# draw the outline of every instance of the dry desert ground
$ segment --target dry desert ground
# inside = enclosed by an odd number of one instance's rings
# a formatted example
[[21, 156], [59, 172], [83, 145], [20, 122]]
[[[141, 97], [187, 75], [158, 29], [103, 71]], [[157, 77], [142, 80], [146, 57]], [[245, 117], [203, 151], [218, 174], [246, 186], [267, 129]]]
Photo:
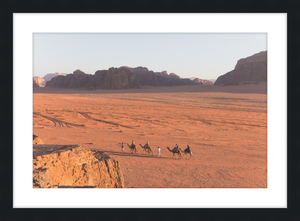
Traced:
[[[104, 151], [119, 162], [125, 179], [125, 187], [130, 188], [267, 188], [267, 94], [266, 81], [258, 84], [245, 84], [237, 86], [204, 86], [142, 87], [138, 89], [118, 90], [93, 90], [95, 91], [51, 88], [35, 88], [33, 95], [33, 133], [37, 135], [47, 144], [77, 144], [89, 148]], [[177, 144], [183, 150], [189, 145], [195, 158], [183, 155], [182, 159], [175, 159], [166, 147], [173, 148]], [[126, 144], [124, 153], [121, 149], [121, 142], [130, 143], [133, 139], [137, 145], [138, 153], [132, 153]], [[154, 155], [143, 153], [139, 144], [145, 144], [148, 140]], [[158, 145], [161, 149], [161, 157], [156, 156]]]

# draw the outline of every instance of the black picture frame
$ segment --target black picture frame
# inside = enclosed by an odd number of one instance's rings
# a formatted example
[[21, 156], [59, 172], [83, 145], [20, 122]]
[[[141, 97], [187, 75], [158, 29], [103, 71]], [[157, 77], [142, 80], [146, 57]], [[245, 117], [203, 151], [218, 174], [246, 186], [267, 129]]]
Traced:
[[[119, 220], [300, 220], [300, 191], [299, 176], [300, 172], [299, 155], [299, 115], [300, 111], [299, 104], [299, 74], [300, 50], [299, 45], [300, 3], [296, 0], [274, 0], [246, 1], [229, 0], [175, 1], [167, 0], [157, 1], [152, 0], [132, 1], [123, 1], [119, 0], [103, 1], [88, 0], [84, 1], [76, 0], [47, 1], [33, 0], [24, 1], [10, 0], [1, 0], [0, 5], [0, 30], [1, 45], [0, 49], [1, 75], [0, 85], [1, 107], [1, 136], [0, 143], [1, 159], [0, 163], [1, 167], [0, 197], [1, 205], [0, 220]], [[287, 137], [288, 157], [288, 193], [288, 203], [287, 208], [272, 208], [260, 209], [256, 208], [234, 209], [161, 209], [157, 208], [137, 209], [61, 209], [57, 208], [49, 209], [19, 209], [13, 208], [13, 73], [13, 13], [76, 13], [82, 13], [154, 13], [262, 13], [287, 13], [288, 21], [287, 27], [288, 45], [288, 80], [287, 85], [288, 117], [287, 121], [288, 131]]]

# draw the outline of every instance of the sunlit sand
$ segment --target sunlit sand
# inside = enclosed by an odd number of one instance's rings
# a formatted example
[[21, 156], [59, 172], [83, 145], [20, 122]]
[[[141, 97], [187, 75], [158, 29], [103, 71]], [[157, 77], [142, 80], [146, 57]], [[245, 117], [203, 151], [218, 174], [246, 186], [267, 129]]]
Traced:
[[[266, 82], [262, 82], [258, 84], [242, 84], [238, 86], [198, 86], [158, 87], [143, 87], [139, 89], [117, 90], [97, 90], [93, 91], [49, 88], [35, 88], [33, 96], [33, 133], [37, 135], [47, 144], [77, 144], [89, 148], [104, 151], [120, 163], [125, 182], [125, 187], [144, 188], [267, 188], [267, 105]], [[189, 145], [194, 156], [182, 154], [181, 158], [174, 156], [167, 148], [173, 149], [176, 144], [183, 150]], [[139, 144], [145, 145], [148, 140], [154, 155], [147, 154]], [[132, 153], [126, 143], [131, 144], [132, 140], [136, 143], [138, 153]], [[156, 156], [158, 146], [161, 150], [161, 157]], [[124, 141], [124, 152], [120, 147]]]

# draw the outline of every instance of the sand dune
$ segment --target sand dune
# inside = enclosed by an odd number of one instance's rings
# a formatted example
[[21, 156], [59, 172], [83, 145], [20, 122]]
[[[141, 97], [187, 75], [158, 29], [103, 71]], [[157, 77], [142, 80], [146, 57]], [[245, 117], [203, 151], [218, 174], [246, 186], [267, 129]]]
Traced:
[[[33, 98], [33, 132], [41, 138], [46, 144], [76, 144], [93, 149], [104, 151], [119, 162], [125, 179], [125, 187], [146, 188], [209, 188], [235, 187], [242, 188], [267, 188], [267, 106], [266, 81], [258, 84], [243, 84], [239, 86], [205, 86], [143, 87], [139, 89], [119, 90], [97, 90], [93, 91], [49, 88], [35, 88]], [[174, 148], [176, 142], [182, 150], [189, 144], [195, 159], [172, 159], [172, 153], [168, 151], [166, 147]], [[137, 145], [138, 154], [131, 154], [129, 148], [125, 144], [125, 152], [121, 151], [121, 142], [130, 143], [133, 139]], [[154, 155], [143, 154], [139, 144], [143, 145], [149, 140]], [[161, 149], [162, 157], [156, 157], [158, 145]]]

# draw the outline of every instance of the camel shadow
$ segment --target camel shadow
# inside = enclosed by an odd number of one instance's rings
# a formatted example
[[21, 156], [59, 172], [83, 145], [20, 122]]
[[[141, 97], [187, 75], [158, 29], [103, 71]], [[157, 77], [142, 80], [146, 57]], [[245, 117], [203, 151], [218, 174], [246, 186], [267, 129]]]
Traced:
[[110, 155], [123, 156], [128, 157], [132, 157], [147, 158], [154, 158], [158, 159], [156, 158], [169, 159], [166, 157], [159, 157], [155, 155], [150, 155], [138, 153], [123, 152], [113, 151], [103, 151], [106, 153]]
[[96, 188], [96, 186], [59, 186], [56, 188]]

